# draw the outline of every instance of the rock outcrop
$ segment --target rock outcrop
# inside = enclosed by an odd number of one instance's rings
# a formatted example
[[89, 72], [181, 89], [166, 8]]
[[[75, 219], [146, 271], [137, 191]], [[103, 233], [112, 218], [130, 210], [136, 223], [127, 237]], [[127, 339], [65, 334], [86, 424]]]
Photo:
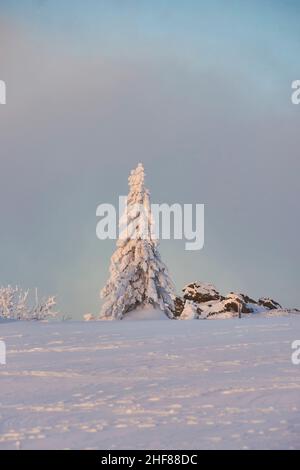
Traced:
[[174, 314], [175, 318], [176, 318], [180, 317], [182, 313], [185, 306], [185, 302], [181, 297], [177, 296], [174, 300], [174, 308], [175, 306]]
[[262, 313], [277, 309], [277, 310], [282, 308], [280, 304], [271, 298], [262, 297], [257, 301], [245, 294], [231, 292], [225, 296], [220, 293], [213, 284], [202, 282], [194, 282], [183, 287], [183, 297], [175, 297], [175, 310], [174, 314], [176, 318], [185, 319], [230, 318], [255, 313]]
[[199, 318], [199, 314], [201, 313], [197, 307], [197, 304], [192, 301], [187, 300], [185, 303], [184, 308], [180, 316], [180, 320], [190, 320], [197, 319]]
[[220, 300], [222, 297], [218, 291], [216, 290], [215, 286], [209, 283], [195, 282], [184, 287], [183, 292], [183, 298], [186, 300], [190, 300], [194, 302], [199, 303], [205, 302], [213, 300]]
[[272, 299], [267, 297], [263, 297], [258, 300], [259, 305], [261, 305], [264, 307], [265, 307], [270, 310], [277, 309], [283, 308], [282, 307], [279, 303]]

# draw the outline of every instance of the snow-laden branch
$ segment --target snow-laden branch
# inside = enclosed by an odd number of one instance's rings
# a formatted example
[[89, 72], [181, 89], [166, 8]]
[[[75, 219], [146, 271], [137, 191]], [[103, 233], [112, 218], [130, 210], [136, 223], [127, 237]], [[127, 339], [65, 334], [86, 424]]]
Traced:
[[9, 285], [0, 287], [0, 318], [19, 320], [44, 320], [57, 317], [58, 313], [55, 309], [56, 303], [56, 298], [53, 296], [43, 299], [40, 302], [36, 290], [35, 297], [35, 301], [33, 305], [30, 302], [29, 290], [25, 291], [18, 286], [14, 287]]

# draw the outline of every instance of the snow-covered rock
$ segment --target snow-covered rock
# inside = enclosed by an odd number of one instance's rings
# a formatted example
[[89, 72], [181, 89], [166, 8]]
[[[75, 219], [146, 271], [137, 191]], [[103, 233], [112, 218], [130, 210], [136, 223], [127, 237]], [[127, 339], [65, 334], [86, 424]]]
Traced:
[[[224, 307], [225, 311], [235, 312], [236, 313], [240, 312], [245, 311], [246, 307], [244, 300], [241, 294], [236, 294], [238, 293], [230, 292], [225, 298], [222, 302], [223, 302]], [[247, 312], [244, 313], [248, 313], [248, 310]]]
[[262, 309], [255, 300], [244, 294], [231, 292], [225, 296], [224, 302], [225, 310], [238, 313], [240, 308], [241, 313], [245, 314], [252, 313], [257, 313], [263, 310]]
[[244, 299], [244, 295], [231, 292], [227, 295], [222, 300], [206, 302], [199, 305], [201, 312], [200, 318], [210, 318], [214, 317], [221, 318], [230, 318], [237, 317], [241, 314], [255, 313], [251, 306], [253, 304], [247, 304]]
[[296, 314], [297, 310], [283, 309], [279, 303], [268, 297], [262, 297], [257, 301], [245, 294], [232, 292], [223, 297], [213, 284], [201, 282], [195, 282], [185, 286], [183, 290], [183, 298], [177, 297], [175, 300], [175, 307], [176, 309], [175, 316], [181, 319], [220, 319], [231, 318], [251, 314], [260, 314], [277, 311], [288, 315], [291, 311]]
[[268, 297], [263, 297], [258, 300], [258, 302], [259, 304], [265, 307], [270, 310], [275, 309], [281, 309], [282, 307], [279, 303], [272, 299]]
[[185, 304], [184, 308], [180, 316], [180, 320], [193, 320], [199, 318], [199, 313], [201, 312], [197, 309], [197, 305], [193, 302], [188, 300], [185, 303]]
[[176, 296], [174, 299], [174, 309], [175, 307], [174, 314], [175, 318], [178, 318], [182, 314], [185, 304], [186, 301], [181, 298], [182, 297]]
[[184, 299], [193, 301], [197, 303], [205, 302], [207, 301], [220, 299], [222, 297], [213, 284], [202, 282], [196, 282], [186, 285], [183, 289], [183, 293], [184, 293], [183, 297]]

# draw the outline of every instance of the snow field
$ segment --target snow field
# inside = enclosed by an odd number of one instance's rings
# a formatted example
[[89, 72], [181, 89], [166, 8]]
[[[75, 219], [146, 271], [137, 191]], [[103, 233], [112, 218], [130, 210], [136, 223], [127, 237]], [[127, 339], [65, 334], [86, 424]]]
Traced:
[[280, 318], [258, 318], [222, 321], [164, 321], [74, 322], [46, 323], [18, 322], [0, 323], [0, 339], [7, 343], [7, 365], [0, 365], [0, 449], [7, 449], [199, 449], [275, 449], [300, 448], [300, 367], [291, 363], [291, 342], [300, 338], [300, 325], [299, 316]]

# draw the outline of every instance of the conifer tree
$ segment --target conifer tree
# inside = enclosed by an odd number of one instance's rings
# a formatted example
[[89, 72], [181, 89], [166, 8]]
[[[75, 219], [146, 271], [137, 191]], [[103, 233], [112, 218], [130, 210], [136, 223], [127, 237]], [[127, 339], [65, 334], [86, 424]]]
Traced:
[[126, 227], [120, 233], [116, 250], [111, 258], [110, 271], [110, 276], [100, 295], [105, 301], [100, 315], [100, 319], [122, 319], [127, 313], [140, 307], [152, 306], [163, 311], [169, 318], [173, 318], [174, 304], [174, 295], [173, 286], [166, 266], [162, 261], [158, 249], [158, 243], [154, 233], [154, 224], [151, 209], [149, 192], [144, 185], [144, 169], [140, 162], [136, 169], [131, 171], [129, 178], [129, 192], [125, 210], [120, 220], [120, 225]]

